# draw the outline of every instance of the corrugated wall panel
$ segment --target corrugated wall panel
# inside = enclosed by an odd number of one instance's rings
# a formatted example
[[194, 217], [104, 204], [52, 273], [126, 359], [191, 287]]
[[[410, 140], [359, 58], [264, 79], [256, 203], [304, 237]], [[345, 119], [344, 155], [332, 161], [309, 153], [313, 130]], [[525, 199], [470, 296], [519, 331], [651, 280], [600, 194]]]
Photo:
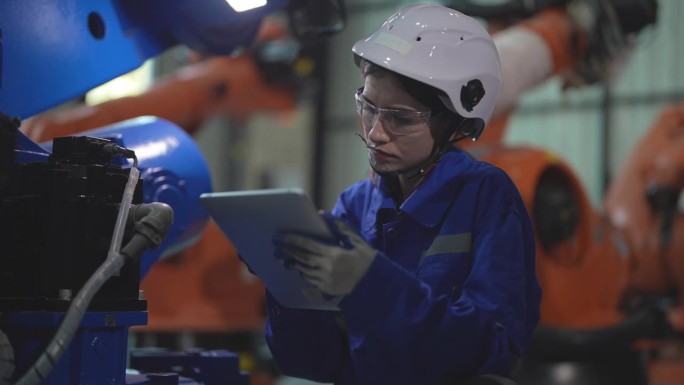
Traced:
[[598, 140], [602, 117], [598, 108], [588, 109], [569, 108], [565, 109], [552, 110], [547, 113], [525, 113], [517, 114], [511, 121], [506, 139], [507, 143], [514, 144], [530, 145], [548, 150], [569, 164], [576, 172], [592, 202], [597, 203], [601, 187], [601, 178], [600, 167], [596, 167], [600, 161], [601, 142]]
[[[609, 109], [604, 108], [605, 90], [601, 84], [562, 93], [559, 80], [552, 81], [540, 88], [527, 94], [521, 101], [519, 110], [512, 119], [506, 139], [509, 144], [526, 143], [551, 149], [573, 166], [582, 181], [594, 204], [600, 208], [604, 186], [603, 161], [607, 154], [609, 164], [605, 166], [614, 174], [638, 139], [649, 126], [663, 105], [677, 101], [684, 101], [684, 43], [680, 42], [684, 35], [682, 20], [684, 16], [684, 3], [680, 0], [660, 0], [658, 21], [656, 25], [640, 35], [634, 50], [614, 67], [614, 77], [610, 87]], [[603, 147], [603, 129], [608, 131], [608, 143]]]
[[664, 106], [679, 102], [684, 102], [684, 35], [684, 3], [680, 0], [659, 0], [659, 19], [655, 28], [640, 37], [638, 46], [614, 85], [615, 102], [611, 116], [612, 125], [610, 136], [610, 166], [613, 175], [626, 159], [634, 145], [645, 133]]

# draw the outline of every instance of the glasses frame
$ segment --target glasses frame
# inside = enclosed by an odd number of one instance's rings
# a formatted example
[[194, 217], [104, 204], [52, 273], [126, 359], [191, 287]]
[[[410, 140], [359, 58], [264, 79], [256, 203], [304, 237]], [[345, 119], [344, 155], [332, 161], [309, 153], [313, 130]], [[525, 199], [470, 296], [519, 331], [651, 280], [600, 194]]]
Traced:
[[[414, 126], [423, 123], [428, 123], [430, 118], [434, 113], [430, 110], [424, 111], [401, 109], [390, 109], [377, 107], [363, 97], [362, 94], [364, 88], [360, 87], [355, 93], [356, 111], [361, 121], [364, 131], [369, 132], [374, 127], [378, 120], [383, 118], [381, 115], [388, 116], [394, 116], [401, 114], [404, 119], [410, 119], [416, 121], [409, 124], [399, 126], [404, 127]], [[402, 136], [411, 134], [420, 130], [410, 131], [408, 132], [397, 129], [390, 119], [384, 118], [383, 122], [383, 129], [391, 134], [395, 136]], [[369, 107], [373, 114], [372, 124], [367, 128], [363, 121], [362, 111]]]

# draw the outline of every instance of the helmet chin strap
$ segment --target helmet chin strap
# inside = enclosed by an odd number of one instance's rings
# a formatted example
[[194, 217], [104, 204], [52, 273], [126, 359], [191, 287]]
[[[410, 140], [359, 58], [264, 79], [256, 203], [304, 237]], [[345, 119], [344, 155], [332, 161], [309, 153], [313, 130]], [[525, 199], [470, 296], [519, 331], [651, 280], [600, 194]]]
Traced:
[[[369, 165], [375, 173], [383, 177], [392, 177], [399, 178], [400, 176], [404, 176], [409, 179], [413, 179], [421, 177], [435, 164], [439, 161], [448, 148], [447, 146], [442, 146], [434, 145], [430, 155], [426, 159], [415, 166], [403, 170], [393, 171], [384, 171], [378, 170], [369, 155]], [[368, 144], [368, 141], [360, 134], [356, 133], [364, 143], [367, 149], [373, 148], [373, 146]], [[454, 143], [456, 141], [448, 141], [448, 144]]]
[[[369, 157], [369, 165], [375, 173], [383, 177], [393, 177], [398, 178], [404, 176], [409, 179], [422, 178], [427, 171], [431, 170], [432, 166], [439, 162], [445, 152], [447, 152], [454, 143], [472, 136], [471, 134], [465, 132], [453, 139], [449, 139], [456, 132], [461, 132], [461, 126], [465, 120], [461, 120], [457, 126], [453, 128], [449, 134], [444, 139], [436, 140], [429, 156], [423, 161], [414, 166], [403, 170], [393, 171], [381, 171], [376, 168], [370, 156]], [[355, 134], [364, 142], [366, 148], [370, 149], [374, 147], [368, 143], [368, 140], [358, 133]]]

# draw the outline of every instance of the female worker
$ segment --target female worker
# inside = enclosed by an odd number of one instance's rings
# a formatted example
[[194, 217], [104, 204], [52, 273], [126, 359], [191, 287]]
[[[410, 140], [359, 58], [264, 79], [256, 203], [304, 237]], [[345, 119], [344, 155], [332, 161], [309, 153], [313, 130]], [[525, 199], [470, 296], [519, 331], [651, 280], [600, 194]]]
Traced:
[[510, 375], [512, 359], [523, 355], [539, 317], [540, 290], [535, 275], [535, 241], [528, 215], [515, 186], [502, 170], [476, 160], [453, 144], [463, 138], [477, 139], [491, 115], [501, 80], [498, 56], [491, 37], [477, 21], [454, 10], [433, 3], [405, 7], [387, 19], [379, 29], [353, 46], [354, 57], [365, 82], [354, 96], [373, 175], [343, 191], [327, 221], [344, 242], [332, 244], [301, 235], [286, 234], [276, 237], [277, 255], [323, 293], [342, 297], [338, 312], [283, 308], [268, 294], [267, 340], [277, 365], [287, 375], [338, 384], [458, 384], [483, 374]]

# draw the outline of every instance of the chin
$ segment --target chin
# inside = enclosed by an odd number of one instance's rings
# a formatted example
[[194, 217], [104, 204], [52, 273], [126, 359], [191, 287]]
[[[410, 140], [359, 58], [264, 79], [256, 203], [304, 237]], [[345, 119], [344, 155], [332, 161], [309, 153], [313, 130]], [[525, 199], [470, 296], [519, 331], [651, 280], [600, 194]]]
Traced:
[[403, 170], [402, 169], [397, 167], [391, 166], [389, 166], [385, 164], [378, 164], [376, 163], [371, 165], [373, 170], [374, 171], [378, 174], [386, 174], [399, 173]]

